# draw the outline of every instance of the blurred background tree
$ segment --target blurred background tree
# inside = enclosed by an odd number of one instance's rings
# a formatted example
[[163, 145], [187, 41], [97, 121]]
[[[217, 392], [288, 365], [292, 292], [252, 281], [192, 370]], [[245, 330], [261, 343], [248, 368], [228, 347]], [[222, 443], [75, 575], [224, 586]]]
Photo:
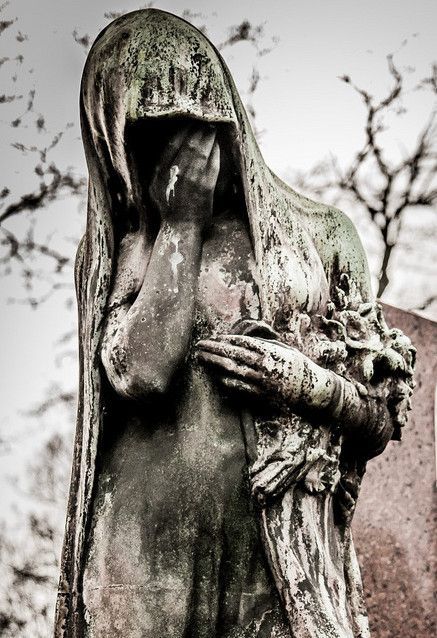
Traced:
[[[338, 78], [353, 88], [360, 97], [365, 109], [365, 117], [363, 122], [364, 138], [363, 146], [356, 151], [348, 166], [342, 168], [334, 155], [327, 161], [316, 164], [310, 172], [297, 174], [294, 182], [297, 188], [306, 192], [311, 196], [335, 203], [346, 201], [348, 209], [354, 206], [377, 231], [382, 247], [378, 275], [377, 297], [382, 298], [389, 283], [391, 256], [400, 239], [405, 213], [414, 209], [420, 214], [421, 209], [433, 207], [437, 201], [437, 156], [436, 119], [437, 99], [432, 106], [424, 127], [419, 121], [417, 128], [417, 139], [410, 149], [404, 149], [400, 156], [391, 157], [387, 150], [387, 137], [390, 133], [390, 118], [405, 115], [406, 111], [403, 100], [411, 87], [406, 87], [405, 76], [395, 65], [393, 53], [387, 56], [389, 73], [394, 85], [384, 97], [377, 99], [367, 90], [356, 86], [347, 74]], [[430, 90], [437, 98], [437, 64], [433, 63], [430, 69], [430, 75], [421, 79], [412, 90]], [[436, 295], [424, 299], [416, 306], [423, 311], [435, 301]], [[419, 243], [415, 250], [422, 249]]]

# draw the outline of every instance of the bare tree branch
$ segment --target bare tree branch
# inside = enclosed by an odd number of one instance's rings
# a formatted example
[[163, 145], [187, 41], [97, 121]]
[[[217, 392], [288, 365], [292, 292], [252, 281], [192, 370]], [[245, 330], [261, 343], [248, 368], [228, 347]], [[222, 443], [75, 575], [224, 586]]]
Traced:
[[[366, 110], [366, 118], [364, 124], [365, 139], [362, 147], [355, 154], [347, 168], [341, 171], [336, 160], [332, 161], [330, 165], [323, 164], [323, 170], [317, 169], [310, 172], [307, 176], [300, 174], [298, 180], [300, 187], [320, 197], [328, 193], [338, 198], [339, 194], [349, 194], [353, 200], [361, 205], [377, 228], [383, 244], [379, 276], [378, 296], [381, 297], [389, 284], [389, 266], [393, 251], [398, 241], [402, 227], [404, 213], [407, 208], [415, 206], [431, 206], [437, 202], [437, 188], [436, 177], [437, 161], [435, 109], [431, 112], [428, 122], [419, 134], [413, 149], [407, 156], [400, 160], [389, 160], [385, 152], [385, 145], [381, 136], [386, 130], [384, 120], [405, 93], [404, 77], [395, 64], [393, 55], [387, 56], [388, 71], [392, 79], [392, 86], [384, 97], [377, 99], [368, 91], [356, 85], [347, 74], [339, 78], [354, 89], [360, 97]], [[431, 76], [420, 83], [420, 87], [434, 87], [437, 71], [437, 65], [433, 64]], [[398, 108], [398, 113], [406, 112]]]
[[43, 180], [40, 181], [38, 190], [24, 194], [16, 201], [8, 205], [0, 215], [0, 224], [11, 217], [25, 211], [33, 211], [42, 208], [60, 196], [63, 191], [72, 195], [81, 195], [87, 181], [82, 177], [76, 178], [73, 173], [69, 171], [62, 173], [56, 165], [50, 164], [46, 170], [41, 172], [42, 177], [50, 176], [52, 180], [48, 183]]

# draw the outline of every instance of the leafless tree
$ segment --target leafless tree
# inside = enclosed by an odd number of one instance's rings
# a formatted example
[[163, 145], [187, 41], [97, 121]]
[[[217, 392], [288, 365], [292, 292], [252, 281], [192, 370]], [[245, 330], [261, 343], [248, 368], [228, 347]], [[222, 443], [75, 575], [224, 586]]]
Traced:
[[0, 586], [0, 634], [5, 637], [30, 636], [37, 638], [45, 638], [50, 635], [53, 616], [54, 594], [56, 590], [59, 568], [59, 554], [62, 537], [62, 515], [65, 505], [69, 471], [70, 447], [62, 435], [54, 433], [37, 453], [35, 461], [29, 464], [24, 481], [24, 485], [20, 486], [30, 502], [18, 533], [6, 528], [4, 523], [0, 529], [0, 563], [2, 574]]
[[[2, 113], [2, 127], [9, 127], [16, 132], [16, 137], [20, 138], [22, 130], [34, 129], [36, 142], [30, 145], [23, 143], [19, 138], [11, 144], [13, 151], [25, 156], [35, 158], [32, 171], [35, 185], [33, 190], [18, 193], [7, 184], [0, 185], [0, 272], [4, 275], [19, 272], [23, 280], [23, 287], [26, 292], [25, 301], [36, 307], [40, 299], [32, 294], [33, 284], [36, 279], [44, 279], [47, 285], [41, 299], [45, 298], [53, 291], [62, 287], [58, 280], [52, 278], [52, 274], [61, 274], [71, 263], [70, 257], [63, 254], [47, 240], [43, 241], [36, 240], [34, 231], [38, 212], [44, 209], [61, 197], [83, 196], [86, 181], [83, 176], [77, 176], [72, 168], [61, 168], [51, 158], [53, 150], [63, 141], [67, 131], [74, 126], [69, 122], [63, 130], [51, 135], [46, 126], [46, 117], [37, 109], [37, 96], [35, 87], [30, 84], [24, 94], [16, 91], [0, 95], [0, 108], [4, 109], [8, 106], [15, 108], [15, 113]], [[32, 68], [27, 67], [25, 57], [20, 50], [21, 44], [29, 39], [28, 35], [22, 33], [18, 28], [18, 18], [0, 20], [0, 36], [3, 38], [12, 31], [10, 46], [15, 42], [16, 49], [12, 55], [0, 58], [0, 71], [6, 86], [7, 74], [12, 72], [12, 86], [16, 87], [18, 79], [25, 87], [32, 75]], [[37, 256], [45, 257], [47, 269], [42, 273], [36, 271], [34, 263]], [[28, 223], [19, 225], [21, 229], [26, 226], [25, 231], [20, 233], [16, 231], [16, 219], [24, 214], [28, 217]], [[4, 2], [0, 7], [0, 13], [4, 12], [10, 3]]]
[[[392, 252], [399, 239], [405, 212], [408, 208], [415, 207], [431, 206], [437, 202], [437, 182], [436, 178], [437, 160], [436, 119], [437, 108], [435, 104], [424, 127], [419, 133], [414, 147], [398, 160], [389, 158], [387, 151], [387, 120], [391, 114], [403, 115], [405, 111], [401, 101], [406, 92], [405, 74], [401, 73], [395, 64], [393, 55], [387, 55], [388, 71], [392, 80], [392, 87], [383, 98], [378, 99], [368, 91], [356, 85], [348, 75], [344, 75], [339, 79], [352, 87], [360, 97], [365, 109], [364, 142], [347, 167], [342, 169], [335, 158], [316, 165], [311, 172], [297, 176], [298, 187], [316, 196], [329, 198], [334, 202], [344, 195], [348, 196], [361, 207], [378, 230], [383, 245], [383, 249], [378, 278], [378, 297], [382, 296], [389, 283], [389, 268]], [[423, 79], [415, 89], [429, 89], [437, 95], [437, 65], [433, 64], [429, 77]]]

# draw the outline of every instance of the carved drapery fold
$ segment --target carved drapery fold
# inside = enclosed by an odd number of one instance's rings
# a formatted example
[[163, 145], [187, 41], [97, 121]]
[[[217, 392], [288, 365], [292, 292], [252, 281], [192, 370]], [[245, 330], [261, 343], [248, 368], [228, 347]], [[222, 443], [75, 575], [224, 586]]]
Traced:
[[[302, 197], [278, 179], [264, 163], [233, 80], [221, 56], [199, 31], [181, 19], [158, 10], [143, 10], [118, 18], [101, 33], [89, 53], [82, 82], [81, 97], [82, 130], [90, 177], [87, 230], [78, 252], [76, 274], [79, 314], [79, 335], [81, 374], [78, 419], [55, 628], [55, 637], [76, 638], [86, 633], [81, 600], [81, 576], [104, 409], [100, 357], [102, 329], [107, 313], [118, 244], [117, 225], [135, 201], [135, 178], [131, 170], [125, 136], [126, 125], [145, 117], [187, 116], [228, 125], [233, 128], [255, 258], [263, 321], [287, 344], [354, 385], [359, 396], [379, 399], [388, 424], [380, 436], [397, 438], [404, 421], [412, 386], [413, 348], [400, 331], [386, 327], [380, 307], [370, 298], [366, 260], [353, 226], [341, 212]], [[363, 439], [356, 450], [344, 434], [341, 423], [349, 398], [338, 394], [342, 406], [335, 422], [312, 423], [303, 416], [283, 412], [261, 418], [246, 412], [240, 417], [248, 448], [249, 470], [266, 552], [289, 622], [291, 635], [301, 638], [364, 638], [369, 635], [362, 595], [359, 571], [350, 535], [350, 521], [367, 458], [381, 450]], [[293, 296], [283, 275], [292, 272], [296, 280]], [[152, 246], [154, 234], [147, 234]]]

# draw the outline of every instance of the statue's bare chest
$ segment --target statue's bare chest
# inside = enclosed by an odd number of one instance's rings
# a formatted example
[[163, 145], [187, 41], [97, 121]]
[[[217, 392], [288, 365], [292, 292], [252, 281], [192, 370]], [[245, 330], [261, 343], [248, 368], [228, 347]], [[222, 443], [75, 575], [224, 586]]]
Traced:
[[201, 313], [209, 323], [213, 325], [222, 324], [231, 326], [243, 317], [259, 318], [260, 314], [258, 292], [256, 281], [256, 266], [248, 230], [243, 220], [235, 218], [226, 218], [215, 222], [203, 245], [201, 267], [199, 276], [198, 295], [198, 306]]
[[[243, 219], [239, 218], [217, 220], [204, 242], [198, 289], [198, 308], [210, 325], [222, 324], [224, 328], [229, 327], [242, 318], [260, 319], [259, 284], [259, 276], [248, 228]], [[285, 256], [283, 274], [286, 293], [284, 300], [290, 311], [294, 309], [309, 310], [317, 297], [317, 305], [322, 297], [326, 297], [327, 284], [322, 269], [315, 268], [311, 271], [305, 272], [306, 260], [297, 257], [286, 245], [282, 247]]]

